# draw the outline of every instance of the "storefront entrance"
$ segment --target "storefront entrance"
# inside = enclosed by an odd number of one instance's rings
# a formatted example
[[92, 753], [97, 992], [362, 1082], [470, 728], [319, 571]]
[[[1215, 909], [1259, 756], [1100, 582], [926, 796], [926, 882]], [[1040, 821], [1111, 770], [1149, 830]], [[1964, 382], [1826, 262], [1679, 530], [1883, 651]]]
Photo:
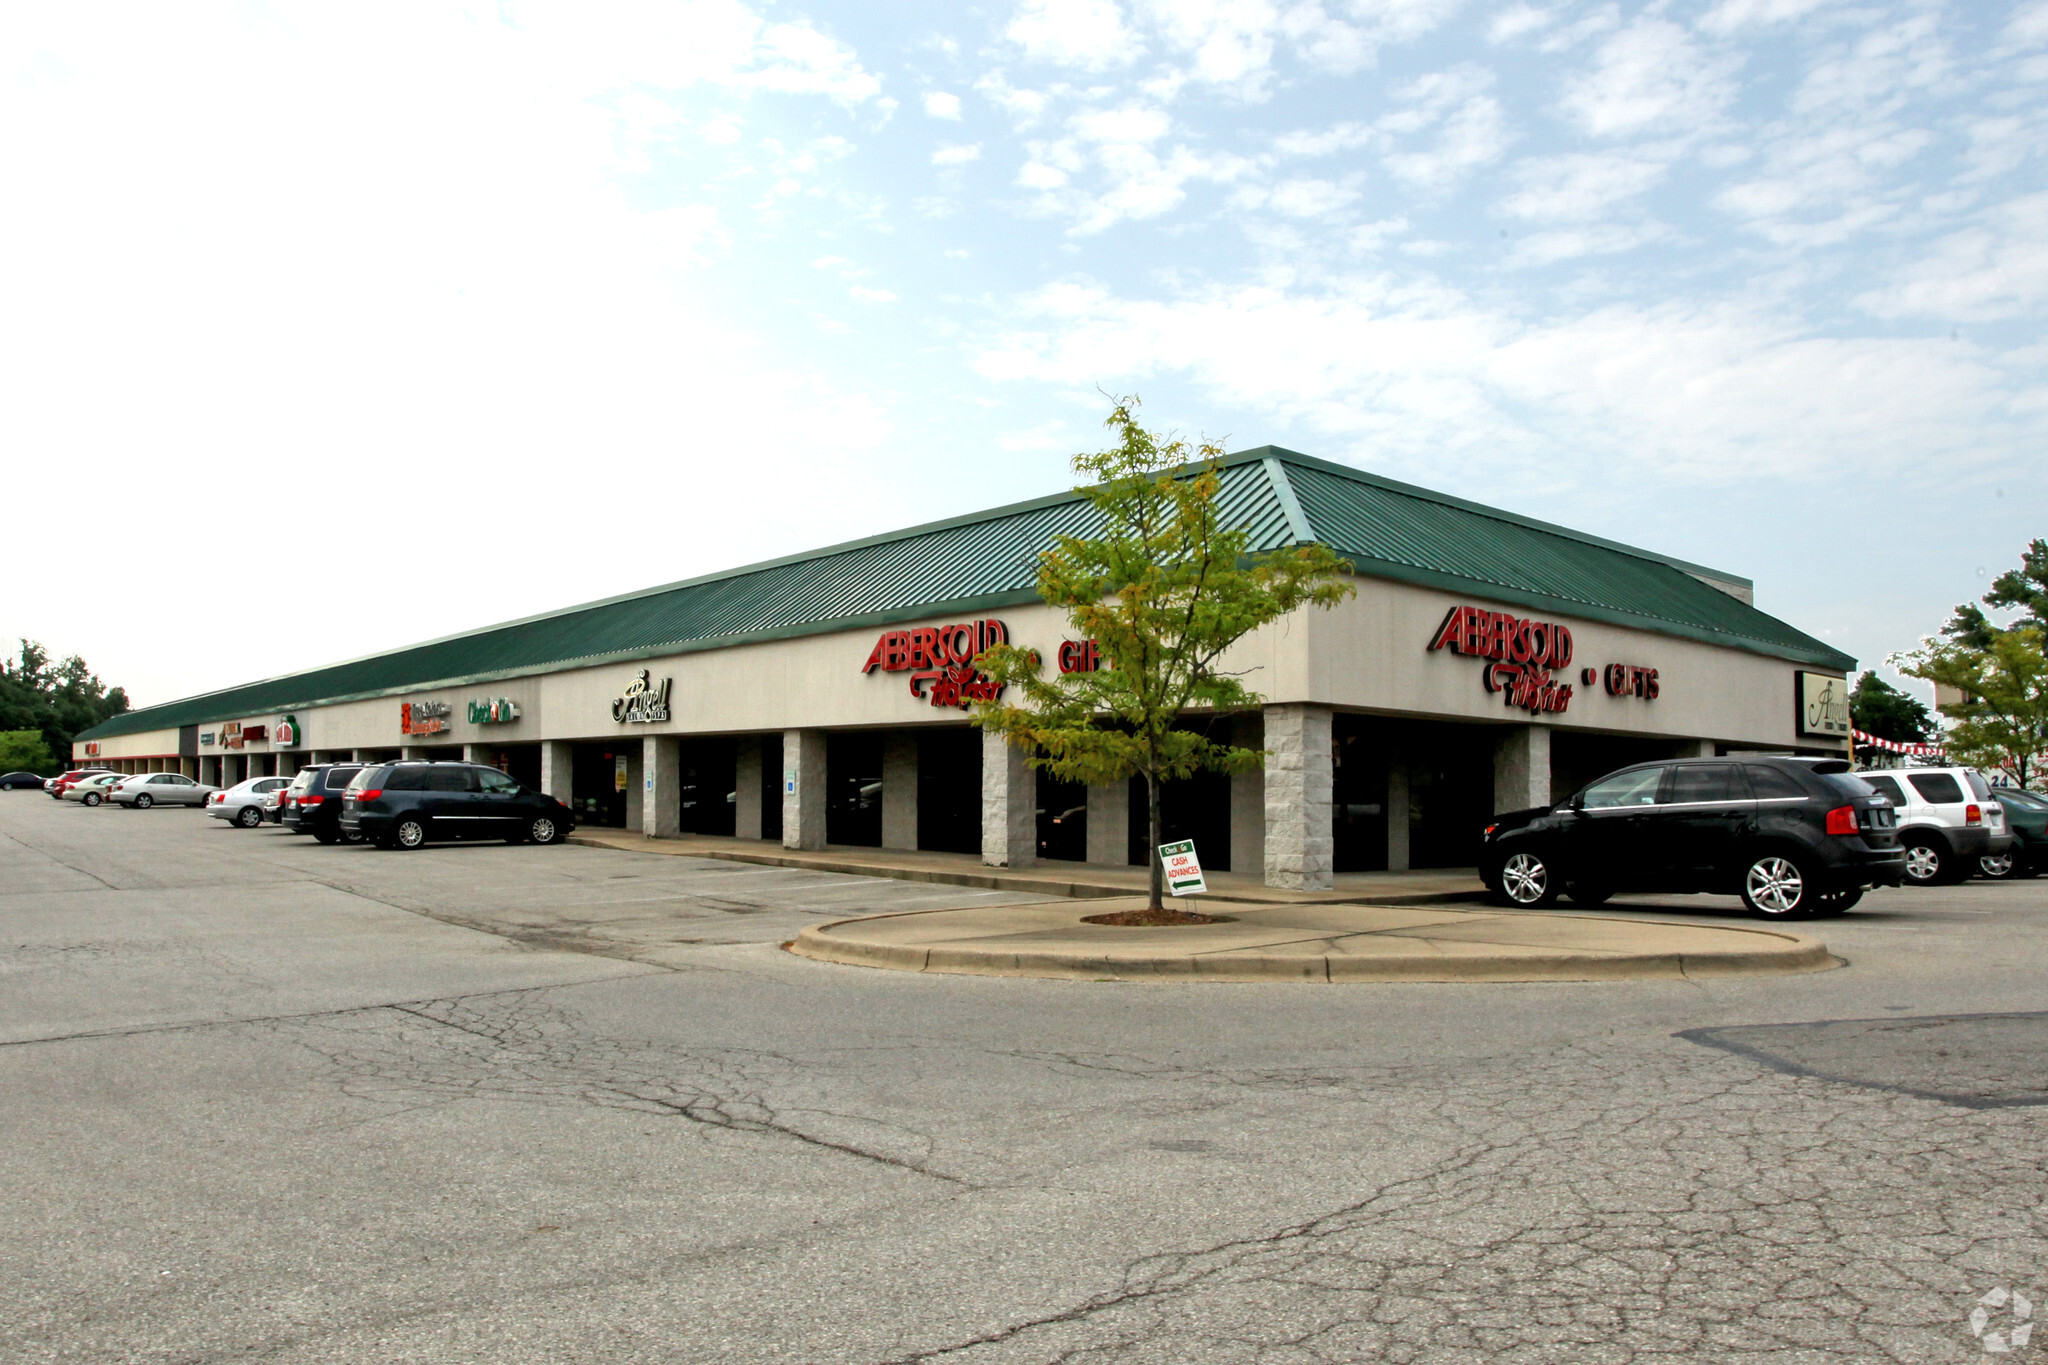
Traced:
[[[1160, 787], [1161, 843], [1193, 840], [1203, 868], [1218, 871], [1230, 871], [1230, 775], [1206, 770], [1185, 779], [1165, 781]], [[1150, 865], [1148, 792], [1143, 777], [1133, 777], [1129, 782], [1128, 827], [1128, 864], [1135, 866]]]
[[736, 748], [732, 739], [712, 738], [697, 740], [684, 739], [680, 744], [679, 783], [680, 808], [678, 829], [685, 833], [732, 836], [736, 827]]
[[834, 732], [827, 735], [827, 782], [826, 843], [879, 848], [882, 842], [883, 786], [882, 736], [876, 732]]
[[925, 730], [918, 734], [917, 844], [919, 849], [977, 855], [981, 850], [982, 733], [976, 728]]
[[578, 823], [599, 827], [626, 828], [628, 823], [628, 790], [639, 755], [624, 745], [582, 742], [572, 745], [572, 772], [573, 805]]

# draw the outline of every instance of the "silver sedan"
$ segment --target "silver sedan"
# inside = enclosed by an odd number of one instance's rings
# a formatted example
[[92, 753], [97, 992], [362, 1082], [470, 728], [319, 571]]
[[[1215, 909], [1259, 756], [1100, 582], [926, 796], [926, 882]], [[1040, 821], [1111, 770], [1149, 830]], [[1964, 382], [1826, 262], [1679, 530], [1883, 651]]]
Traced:
[[126, 780], [128, 775], [117, 773], [102, 773], [75, 782], [62, 793], [61, 800], [77, 802], [87, 806], [99, 806], [106, 798], [109, 788]]
[[216, 789], [179, 773], [161, 772], [132, 776], [112, 787], [108, 797], [116, 804], [145, 810], [157, 804], [202, 806]]

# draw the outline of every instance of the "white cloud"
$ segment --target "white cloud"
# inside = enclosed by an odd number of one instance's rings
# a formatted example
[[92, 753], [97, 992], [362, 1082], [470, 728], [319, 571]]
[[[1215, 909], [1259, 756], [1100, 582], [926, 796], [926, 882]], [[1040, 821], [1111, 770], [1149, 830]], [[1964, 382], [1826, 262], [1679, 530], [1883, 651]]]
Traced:
[[1599, 137], [1616, 137], [1663, 129], [1694, 131], [1709, 125], [1736, 96], [1732, 62], [1708, 55], [1679, 25], [1662, 19], [1641, 18], [1607, 38], [1596, 51], [1592, 64], [1569, 81], [1561, 106], [1584, 131]]
[[1668, 238], [1671, 232], [1658, 223], [1629, 225], [1613, 224], [1559, 229], [1531, 234], [1514, 242], [1506, 263], [1512, 267], [1540, 267], [1589, 256], [1616, 254]]
[[1244, 186], [1232, 198], [1240, 208], [1265, 209], [1288, 217], [1305, 218], [1327, 217], [1361, 198], [1358, 188], [1327, 180], [1297, 177], [1271, 186]]
[[961, 116], [961, 104], [957, 95], [942, 91], [934, 91], [926, 94], [923, 100], [923, 106], [927, 115], [934, 118], [949, 120], [958, 120]]
[[898, 295], [892, 291], [861, 286], [851, 286], [848, 291], [850, 296], [857, 301], [869, 303], [888, 303], [898, 301]]
[[1449, 188], [1475, 170], [1499, 159], [1510, 139], [1502, 106], [1487, 90], [1493, 83], [1491, 72], [1469, 65], [1426, 75], [1399, 92], [1400, 107], [1378, 120], [1378, 130], [1392, 137], [1411, 137], [1426, 131], [1434, 132], [1433, 144], [1423, 149], [1387, 153], [1383, 161], [1390, 173], [1419, 190], [1438, 191]]
[[991, 380], [1130, 385], [1174, 374], [1197, 383], [1210, 402], [1271, 413], [1372, 450], [1381, 468], [1516, 470], [1523, 461], [1568, 448], [1575, 461], [1541, 465], [1546, 485], [1633, 482], [1688, 485], [1791, 482], [1919, 468], [1938, 455], [1976, 463], [2048, 438], [2048, 390], [2037, 373], [2020, 380], [1948, 341], [1821, 337], [1784, 318], [1736, 304], [1604, 308], [1539, 323], [1518, 320], [1440, 286], [1365, 275], [1310, 292], [1267, 287], [1217, 288], [1167, 300], [1129, 299], [1084, 282], [1053, 286], [1033, 296], [1015, 328], [981, 353], [977, 365]]
[[1088, 71], [1098, 71], [1129, 62], [1142, 50], [1138, 37], [1125, 23], [1123, 13], [1114, 0], [1023, 0], [1006, 30], [1006, 37], [1023, 48], [1029, 58]]
[[1930, 317], [1942, 321], [1988, 321], [2033, 316], [2048, 308], [2048, 193], [2037, 193], [1998, 206], [1977, 226], [1946, 236], [1891, 284], [1859, 296], [1856, 304], [1878, 317]]
[[1664, 179], [1669, 169], [1664, 161], [1618, 154], [1573, 153], [1523, 160], [1513, 170], [1519, 189], [1500, 202], [1499, 210], [1508, 216], [1532, 222], [1585, 222], [1604, 216], [1612, 207], [1646, 192]]
[[981, 152], [980, 144], [942, 146], [932, 154], [931, 160], [933, 164], [943, 166], [954, 166], [966, 164], [979, 159]]

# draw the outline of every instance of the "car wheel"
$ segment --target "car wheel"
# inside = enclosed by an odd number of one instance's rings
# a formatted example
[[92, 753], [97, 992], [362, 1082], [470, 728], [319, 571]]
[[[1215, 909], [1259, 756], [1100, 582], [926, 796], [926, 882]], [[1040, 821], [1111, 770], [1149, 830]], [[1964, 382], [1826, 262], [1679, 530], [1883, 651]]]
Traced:
[[1860, 901], [1863, 894], [1863, 888], [1847, 888], [1849, 889], [1830, 891], [1821, 893], [1816, 902], [1815, 914], [1825, 916], [1837, 916], [1845, 913]]
[[1930, 836], [1914, 835], [1906, 841], [1904, 877], [1908, 884], [1924, 887], [1941, 885], [1948, 870], [1949, 854], [1946, 844]]
[[561, 835], [559, 827], [553, 819], [546, 817], [537, 817], [530, 825], [524, 837], [537, 845], [549, 845], [559, 841]]
[[1560, 890], [1552, 869], [1540, 855], [1529, 852], [1514, 852], [1501, 863], [1499, 874], [1499, 898], [1507, 904], [1521, 908], [1542, 908], [1553, 904]]
[[153, 798], [147, 793], [142, 793], [137, 795], [134, 804], [137, 809], [145, 809], [150, 808], [153, 804]]
[[1743, 877], [1742, 898], [1751, 912], [1770, 919], [1806, 918], [1822, 906], [1823, 895], [1810, 873], [1795, 857], [1781, 853], [1766, 853], [1753, 860]]
[[1613, 893], [1611, 888], [1594, 884], [1573, 883], [1567, 888], [1566, 893], [1574, 904], [1587, 908], [1596, 907], [1606, 902]]
[[346, 831], [337, 831], [337, 836], [341, 842], [349, 844], [359, 844], [365, 842], [365, 835], [359, 831], [351, 833]]
[[82, 800], [83, 804], [89, 807], [100, 805], [102, 799], [100, 795], [96, 793], [88, 793]]
[[316, 841], [324, 845], [336, 843], [339, 837], [337, 831], [322, 828], [314, 830], [313, 835]]
[[2011, 851], [1997, 854], [1984, 854], [1979, 857], [1977, 870], [1980, 876], [1993, 880], [2007, 880], [2015, 878], [2018, 874], [2018, 862]]
[[408, 817], [399, 821], [393, 828], [392, 842], [397, 847], [405, 849], [416, 849], [426, 842], [426, 829], [423, 821], [416, 818]]
[[261, 812], [252, 806], [244, 806], [235, 814], [234, 823], [243, 829], [254, 829], [261, 823]]

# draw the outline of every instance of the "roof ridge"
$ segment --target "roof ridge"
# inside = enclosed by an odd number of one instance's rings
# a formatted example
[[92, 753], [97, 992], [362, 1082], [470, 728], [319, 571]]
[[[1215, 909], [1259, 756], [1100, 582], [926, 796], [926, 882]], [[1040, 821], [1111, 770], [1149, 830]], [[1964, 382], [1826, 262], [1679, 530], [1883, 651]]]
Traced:
[[1754, 588], [1754, 581], [1740, 575], [1637, 546], [1613, 540], [1380, 475], [1351, 466], [1275, 446], [1265, 446], [1244, 455], [1280, 460], [1478, 515], [1622, 553], [1647, 561], [1662, 564], [1689, 574]]

